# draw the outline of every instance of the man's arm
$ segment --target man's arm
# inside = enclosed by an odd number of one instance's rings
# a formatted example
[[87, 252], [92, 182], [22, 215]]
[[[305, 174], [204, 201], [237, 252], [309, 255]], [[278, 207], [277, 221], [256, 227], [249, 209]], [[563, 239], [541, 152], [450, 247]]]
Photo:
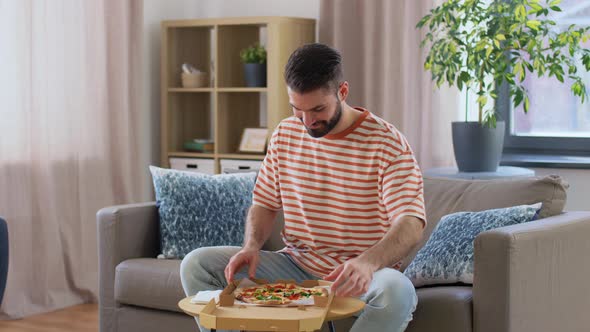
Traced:
[[375, 271], [385, 267], [390, 267], [405, 258], [414, 247], [418, 244], [422, 237], [425, 224], [423, 220], [413, 216], [402, 216], [393, 222], [391, 227], [384, 237], [380, 241], [357, 257], [361, 260], [365, 261], [372, 266], [375, 267]]
[[271, 234], [277, 213], [277, 211], [270, 210], [258, 205], [252, 205], [248, 214], [245, 232], [244, 249], [249, 249], [260, 250]]
[[323, 279], [334, 281], [331, 291], [335, 291], [337, 296], [357, 296], [366, 292], [369, 286], [375, 272], [385, 267], [390, 267], [405, 257], [415, 245], [417, 245], [422, 237], [423, 231], [425, 227], [425, 223], [422, 219], [412, 216], [403, 216], [392, 222], [392, 226], [382, 239], [373, 246], [358, 256], [350, 260], [339, 266], [327, 276]]
[[271, 234], [277, 211], [273, 211], [257, 205], [252, 205], [249, 211], [246, 224], [244, 247], [231, 258], [224, 272], [227, 281], [232, 283], [234, 275], [245, 265], [249, 265], [248, 274], [250, 278], [254, 278], [257, 266], [259, 262], [259, 251]]

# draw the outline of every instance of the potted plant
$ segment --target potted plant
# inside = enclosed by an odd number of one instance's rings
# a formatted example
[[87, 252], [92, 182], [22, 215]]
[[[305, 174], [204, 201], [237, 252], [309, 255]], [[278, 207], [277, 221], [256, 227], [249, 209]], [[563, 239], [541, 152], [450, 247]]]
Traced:
[[262, 45], [256, 43], [240, 51], [240, 55], [241, 59], [244, 64], [244, 74], [247, 87], [266, 87], [266, 51]]
[[582, 48], [581, 43], [589, 40], [588, 27], [579, 28], [574, 25], [561, 29], [551, 18], [550, 14], [561, 11], [559, 5], [562, 0], [449, 0], [432, 10], [419, 21], [416, 28], [426, 28], [426, 34], [420, 45], [429, 47], [424, 64], [425, 70], [430, 71], [432, 80], [440, 87], [445, 82], [462, 90], [476, 92], [479, 110], [477, 122], [467, 122], [467, 103], [465, 122], [454, 122], [452, 126], [455, 157], [460, 171], [495, 171], [499, 165], [503, 144], [505, 125], [503, 121], [497, 121], [495, 105], [491, 105], [498, 97], [497, 88], [504, 83], [508, 86], [511, 103], [515, 108], [522, 104], [525, 112], [529, 110], [529, 97], [523, 82], [527, 75], [548, 76], [553, 77], [563, 83], [571, 82], [571, 91], [585, 102], [586, 88], [583, 80], [578, 73], [581, 63], [586, 71], [590, 70], [590, 50]]

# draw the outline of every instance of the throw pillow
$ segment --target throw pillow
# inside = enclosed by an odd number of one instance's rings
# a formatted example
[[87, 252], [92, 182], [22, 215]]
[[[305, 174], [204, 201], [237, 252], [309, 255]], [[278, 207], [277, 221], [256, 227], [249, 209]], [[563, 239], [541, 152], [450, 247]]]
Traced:
[[163, 258], [182, 258], [191, 251], [200, 247], [228, 245], [239, 246], [243, 245], [243, 240], [246, 216], [252, 201], [252, 192], [254, 187], [256, 176], [255, 172], [245, 173], [212, 175], [161, 168], [150, 166], [150, 170], [153, 179], [160, 222], [160, 236], [161, 250]]
[[416, 287], [426, 285], [437, 284], [460, 283], [473, 284], [474, 240], [479, 233], [496, 228], [532, 221], [536, 218], [541, 208], [541, 202], [533, 205], [523, 205], [506, 208], [488, 210], [477, 212], [458, 212], [444, 216], [437, 225], [424, 247], [419, 250], [415, 258], [404, 272]]

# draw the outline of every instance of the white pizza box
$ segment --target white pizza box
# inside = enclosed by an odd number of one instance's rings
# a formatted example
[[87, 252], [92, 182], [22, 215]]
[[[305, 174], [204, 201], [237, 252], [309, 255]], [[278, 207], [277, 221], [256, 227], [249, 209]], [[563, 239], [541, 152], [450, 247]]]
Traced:
[[[243, 280], [236, 280], [228, 285], [219, 296], [219, 304], [213, 299], [203, 308], [199, 315], [201, 325], [209, 329], [228, 330], [284, 331], [311, 331], [321, 329], [334, 295], [330, 292], [328, 297], [313, 296], [314, 305], [284, 306], [256, 306], [239, 304], [235, 297], [234, 292], [240, 285]], [[272, 283], [292, 283], [304, 287], [328, 286], [332, 283], [322, 280], [308, 280], [298, 283], [293, 280], [277, 280]], [[253, 279], [256, 284], [268, 284], [267, 280]]]

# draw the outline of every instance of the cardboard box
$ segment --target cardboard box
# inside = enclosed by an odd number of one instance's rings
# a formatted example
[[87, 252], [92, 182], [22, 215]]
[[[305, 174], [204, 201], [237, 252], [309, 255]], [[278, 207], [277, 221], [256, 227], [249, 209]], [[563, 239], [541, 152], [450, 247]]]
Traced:
[[[310, 306], [282, 307], [254, 306], [238, 305], [235, 301], [234, 291], [238, 287], [242, 280], [236, 280], [228, 285], [220, 295], [219, 305], [216, 305], [215, 300], [210, 301], [199, 314], [201, 326], [211, 329], [222, 329], [268, 331], [312, 331], [321, 329], [333, 298], [332, 292], [328, 297], [313, 296], [314, 305]], [[304, 287], [329, 286], [331, 283], [321, 280], [306, 280], [301, 283], [297, 283], [292, 280], [278, 280], [273, 283], [293, 283]], [[266, 280], [254, 279], [257, 284], [268, 284]]]

